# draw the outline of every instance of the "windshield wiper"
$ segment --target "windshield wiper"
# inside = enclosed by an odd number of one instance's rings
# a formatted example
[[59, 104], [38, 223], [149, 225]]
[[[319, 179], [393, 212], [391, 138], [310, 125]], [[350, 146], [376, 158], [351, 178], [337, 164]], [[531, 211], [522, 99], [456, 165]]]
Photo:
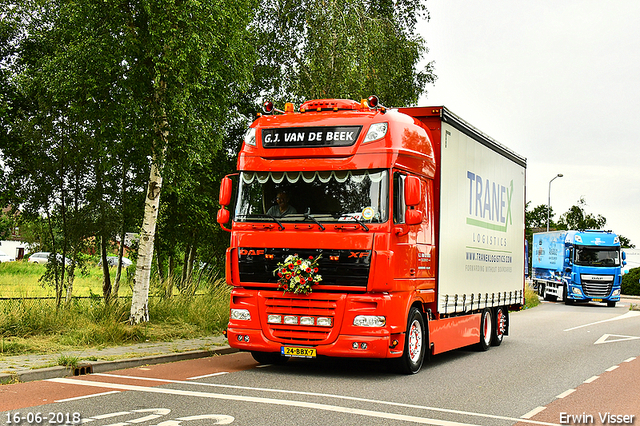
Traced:
[[352, 215], [346, 214], [341, 215], [341, 217], [344, 217], [349, 218], [356, 222], [358, 224], [367, 232], [369, 231], [369, 229], [364, 222], [357, 217]]
[[307, 213], [304, 214], [305, 220], [310, 219], [316, 223], [321, 229], [323, 231], [325, 231], [325, 227], [313, 216], [310, 215], [308, 210]]
[[285, 229], [285, 228], [282, 224], [277, 218], [272, 215], [267, 213], [267, 214], [263, 215], [270, 218], [278, 224], [280, 232], [281, 231]]

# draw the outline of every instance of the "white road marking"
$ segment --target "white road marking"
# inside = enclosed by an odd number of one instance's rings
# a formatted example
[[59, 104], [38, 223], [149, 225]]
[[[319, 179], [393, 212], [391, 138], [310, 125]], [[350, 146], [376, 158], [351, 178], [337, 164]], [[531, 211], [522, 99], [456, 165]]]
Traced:
[[617, 335], [611, 334], [604, 334], [602, 337], [597, 340], [594, 344], [599, 344], [619, 342], [633, 340], [640, 339], [640, 337], [634, 336]]
[[617, 365], [615, 366], [613, 366], [605, 370], [605, 371], [609, 372], [614, 370], [618, 368], [619, 366]]
[[636, 357], [632, 357], [628, 359], [622, 362], [630, 362], [636, 359]]
[[545, 410], [547, 408], [543, 406], [540, 406], [534, 409], [522, 416], [520, 417], [523, 419], [529, 419], [539, 413]]
[[640, 311], [630, 311], [620, 316], [600, 321], [583, 325], [578, 326], [571, 328], [563, 330], [566, 331], [570, 331], [589, 326], [607, 322], [625, 319], [640, 316]]
[[598, 379], [600, 377], [598, 376], [592, 376], [592, 377], [584, 381], [583, 383], [590, 383]]
[[569, 395], [573, 393], [577, 389], [570, 389], [566, 391], [557, 396], [555, 397], [559, 399], [560, 399], [564, 398]]
[[218, 373], [213, 373], [211, 374], [198, 376], [192, 377], [187, 378], [186, 380], [196, 380], [198, 379], [211, 377], [218, 376], [222, 375], [229, 374], [228, 372], [216, 372]]
[[[117, 384], [62, 378], [54, 378], [47, 381], [68, 384], [74, 384], [84, 386], [102, 387], [115, 389], [155, 393], [198, 397], [278, 405], [299, 407], [388, 419], [440, 426], [469, 426], [469, 424], [456, 422], [375, 411], [300, 401], [213, 393], [131, 385]], [[373, 400], [361, 398], [327, 394], [237, 386], [148, 378], [114, 375], [99, 373], [94, 375], [110, 377], [122, 377], [141, 380], [156, 381], [166, 383], [176, 383], [246, 390], [320, 396], [407, 408], [411, 408], [496, 419], [550, 426], [557, 426], [556, 423], [539, 422], [525, 419], [476, 413], [454, 410], [420, 406], [416, 405]]]
[[121, 391], [108, 391], [110, 392], [106, 392], [89, 395], [77, 397], [68, 398], [59, 400], [55, 400], [56, 403], [65, 402], [75, 401], [84, 399], [112, 394], [118, 393]]

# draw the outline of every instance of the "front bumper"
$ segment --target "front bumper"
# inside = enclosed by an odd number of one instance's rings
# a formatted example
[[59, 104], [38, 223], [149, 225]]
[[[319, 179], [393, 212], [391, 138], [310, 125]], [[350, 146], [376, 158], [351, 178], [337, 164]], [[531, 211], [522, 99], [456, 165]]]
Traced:
[[[393, 336], [389, 334], [382, 336], [363, 336], [339, 335], [333, 343], [312, 346], [282, 343], [268, 340], [261, 330], [240, 328], [230, 328], [226, 330], [230, 347], [245, 351], [280, 352], [283, 346], [315, 348], [318, 356], [365, 358], [393, 358], [402, 355], [403, 339], [399, 336]], [[397, 340], [398, 344], [391, 348], [392, 342]]]

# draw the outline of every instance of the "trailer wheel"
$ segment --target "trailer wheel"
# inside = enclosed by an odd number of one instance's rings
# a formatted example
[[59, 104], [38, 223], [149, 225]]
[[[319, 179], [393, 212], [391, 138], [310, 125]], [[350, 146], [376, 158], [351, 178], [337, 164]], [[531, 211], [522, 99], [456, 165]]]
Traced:
[[476, 347], [481, 351], [486, 351], [490, 348], [492, 339], [493, 331], [493, 324], [491, 312], [490, 308], [485, 308], [482, 312], [481, 316], [480, 333], [480, 340]]
[[546, 285], [545, 285], [543, 297], [545, 301], [549, 301], [556, 302], [557, 300], [557, 296], [553, 295], [547, 293]]
[[264, 365], [268, 364], [272, 364], [277, 365], [286, 363], [288, 361], [288, 357], [283, 357], [280, 353], [276, 352], [268, 352], [252, 351], [251, 354], [255, 361], [259, 363]]
[[495, 309], [494, 320], [493, 328], [491, 336], [491, 346], [499, 346], [502, 342], [507, 329], [508, 313], [506, 307], [499, 307]]
[[405, 343], [403, 355], [399, 358], [393, 360], [396, 368], [400, 373], [407, 374], [416, 374], [421, 368], [424, 360], [425, 352], [427, 345], [425, 339], [425, 327], [423, 315], [416, 307], [412, 307], [409, 312], [405, 337]]

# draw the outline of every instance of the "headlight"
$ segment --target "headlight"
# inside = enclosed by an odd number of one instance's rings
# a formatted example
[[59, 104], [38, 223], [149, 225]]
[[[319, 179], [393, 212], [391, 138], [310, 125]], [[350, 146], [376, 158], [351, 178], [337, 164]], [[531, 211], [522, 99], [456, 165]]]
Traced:
[[300, 317], [300, 325], [312, 326], [315, 325], [315, 319], [312, 317]]
[[370, 126], [368, 131], [363, 142], [366, 143], [374, 141], [382, 138], [386, 135], [388, 128], [388, 123], [375, 123]]
[[267, 322], [270, 323], [274, 324], [278, 324], [282, 323], [282, 317], [281, 315], [273, 314], [269, 314], [267, 318]]
[[236, 320], [247, 320], [245, 321], [251, 320], [251, 316], [249, 311], [245, 309], [231, 309], [230, 316], [231, 319]]
[[616, 297], [614, 296], [619, 296], [621, 294], [621, 290], [619, 289], [616, 290], [615, 289], [612, 295], [612, 296]]
[[256, 129], [254, 128], [249, 128], [245, 134], [244, 137], [244, 141], [246, 145], [255, 146], [256, 146]]
[[297, 325], [298, 323], [298, 318], [297, 316], [293, 316], [287, 315], [288, 316], [284, 316], [284, 324], [291, 325]]
[[384, 327], [386, 324], [386, 318], [383, 316], [377, 316], [359, 315], [354, 318], [353, 325], [363, 327]]
[[582, 293], [580, 289], [576, 287], [573, 287], [572, 289], [572, 293], [578, 295], [582, 295]]
[[318, 317], [316, 322], [317, 326], [330, 327], [332, 324], [332, 319], [328, 317]]

